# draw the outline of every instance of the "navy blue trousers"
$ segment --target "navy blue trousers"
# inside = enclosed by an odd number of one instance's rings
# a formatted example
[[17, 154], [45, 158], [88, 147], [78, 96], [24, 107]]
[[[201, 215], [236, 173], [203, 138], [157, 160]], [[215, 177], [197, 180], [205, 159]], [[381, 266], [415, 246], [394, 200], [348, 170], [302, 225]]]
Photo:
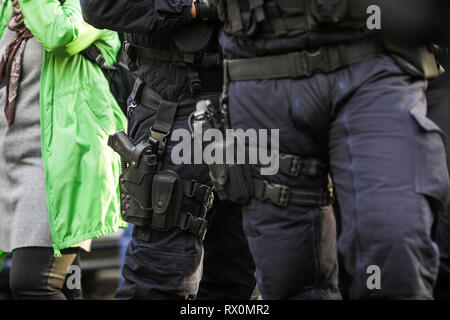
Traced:
[[[435, 121], [448, 137], [450, 134], [450, 101], [449, 80], [449, 76], [445, 75], [431, 82], [427, 95], [429, 107], [428, 113], [430, 118]], [[441, 260], [441, 278], [444, 283], [450, 284], [450, 206], [447, 206], [447, 209], [441, 212], [438, 217], [435, 230], [436, 241], [439, 248]], [[450, 161], [449, 144], [448, 139], [446, 140], [447, 166], [449, 166]]]
[[[345, 266], [352, 279], [350, 298], [431, 299], [439, 265], [439, 251], [430, 234], [434, 217], [448, 201], [449, 185], [443, 141], [439, 127], [427, 117], [426, 82], [414, 80], [403, 72], [389, 56], [381, 55], [350, 66], [331, 74], [318, 74], [306, 79], [290, 79], [232, 82], [229, 91], [231, 121], [233, 128], [280, 129], [280, 152], [330, 161], [331, 172], [341, 212], [342, 233], [339, 238], [338, 248], [344, 258]], [[331, 209], [312, 209], [297, 207], [282, 208], [253, 199], [243, 210], [244, 228], [255, 263], [258, 286], [264, 299], [339, 299], [337, 288], [337, 266], [334, 217]], [[307, 177], [290, 177], [279, 175], [266, 177], [269, 181], [301, 188], [314, 186]], [[380, 268], [381, 289], [369, 289], [370, 265]]]
[[[143, 241], [138, 238], [135, 229], [126, 251], [122, 273], [123, 279], [116, 293], [116, 299], [172, 299], [229, 299], [248, 300], [251, 296], [256, 283], [255, 276], [255, 268], [242, 227], [242, 206], [226, 202], [215, 201], [213, 208], [207, 213], [208, 227], [207, 234], [203, 244], [200, 238], [190, 233], [177, 229], [166, 232], [160, 232], [152, 231], [150, 241]], [[209, 172], [207, 165], [192, 165], [188, 164], [176, 165], [171, 161], [171, 152], [174, 144], [169, 144], [163, 169], [177, 172], [183, 179], [194, 180], [200, 183], [210, 185]], [[149, 137], [149, 129], [155, 120], [155, 112], [145, 106], [139, 105], [134, 111], [131, 118], [130, 135], [136, 144]], [[188, 128], [188, 117], [177, 117], [173, 130], [180, 128]], [[185, 201], [184, 206], [193, 214], [204, 208], [197, 203]]]

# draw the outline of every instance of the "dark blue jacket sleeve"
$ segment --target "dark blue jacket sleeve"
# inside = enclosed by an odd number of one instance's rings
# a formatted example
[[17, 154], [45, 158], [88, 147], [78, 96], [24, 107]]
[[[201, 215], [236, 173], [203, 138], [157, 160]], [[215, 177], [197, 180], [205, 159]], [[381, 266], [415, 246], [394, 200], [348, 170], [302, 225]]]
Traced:
[[129, 33], [141, 33], [152, 34], [169, 32], [176, 27], [182, 24], [188, 23], [192, 18], [190, 12], [192, 4], [192, 0], [81, 0], [81, 5], [84, 19], [90, 24], [97, 28], [102, 28]]

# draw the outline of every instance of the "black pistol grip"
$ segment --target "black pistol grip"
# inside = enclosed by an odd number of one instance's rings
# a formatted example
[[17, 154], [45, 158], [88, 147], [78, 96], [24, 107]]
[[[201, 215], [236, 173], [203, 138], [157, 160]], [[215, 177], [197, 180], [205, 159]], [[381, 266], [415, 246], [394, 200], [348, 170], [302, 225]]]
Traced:
[[129, 138], [127, 134], [123, 131], [119, 131], [114, 134], [109, 136], [108, 143], [109, 146], [117, 153], [129, 163], [131, 162], [133, 153], [135, 147]]

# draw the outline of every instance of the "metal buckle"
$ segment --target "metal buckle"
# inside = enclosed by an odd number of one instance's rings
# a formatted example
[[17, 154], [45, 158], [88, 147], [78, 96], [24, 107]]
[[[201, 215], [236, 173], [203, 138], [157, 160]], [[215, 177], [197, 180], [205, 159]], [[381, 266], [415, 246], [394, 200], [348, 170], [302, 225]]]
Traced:
[[131, 116], [131, 114], [137, 106], [137, 104], [133, 99], [130, 104], [127, 108], [127, 119], [129, 120]]
[[165, 143], [166, 141], [167, 136], [171, 133], [165, 133], [154, 130], [152, 126], [150, 129], [150, 131], [151, 137], [155, 139], [161, 143]]
[[205, 195], [206, 198], [204, 202], [208, 210], [212, 208], [214, 201], [214, 188], [210, 188], [210, 189], [207, 193], [206, 192], [207, 196]]
[[272, 184], [266, 181], [264, 181], [264, 186], [265, 184], [263, 199], [261, 200], [269, 200], [273, 203], [280, 206], [285, 207], [289, 206], [288, 205], [290, 192], [290, 188], [286, 186], [277, 184]]
[[128, 55], [129, 54], [129, 50], [131, 46], [131, 43], [127, 41], [124, 41], [123, 43], [122, 50], [124, 53]]

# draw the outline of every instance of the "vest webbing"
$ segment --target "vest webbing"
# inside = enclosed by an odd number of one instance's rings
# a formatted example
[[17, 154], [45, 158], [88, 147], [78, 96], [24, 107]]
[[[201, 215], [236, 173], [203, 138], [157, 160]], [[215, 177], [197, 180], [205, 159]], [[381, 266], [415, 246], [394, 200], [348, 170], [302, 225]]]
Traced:
[[359, 27], [364, 24], [363, 19], [366, 13], [352, 6], [352, 0], [225, 0], [221, 0], [218, 5], [219, 15], [225, 23], [224, 29], [227, 33], [242, 37], [275, 38], [284, 36], [288, 37], [328, 26], [339, 27]]

